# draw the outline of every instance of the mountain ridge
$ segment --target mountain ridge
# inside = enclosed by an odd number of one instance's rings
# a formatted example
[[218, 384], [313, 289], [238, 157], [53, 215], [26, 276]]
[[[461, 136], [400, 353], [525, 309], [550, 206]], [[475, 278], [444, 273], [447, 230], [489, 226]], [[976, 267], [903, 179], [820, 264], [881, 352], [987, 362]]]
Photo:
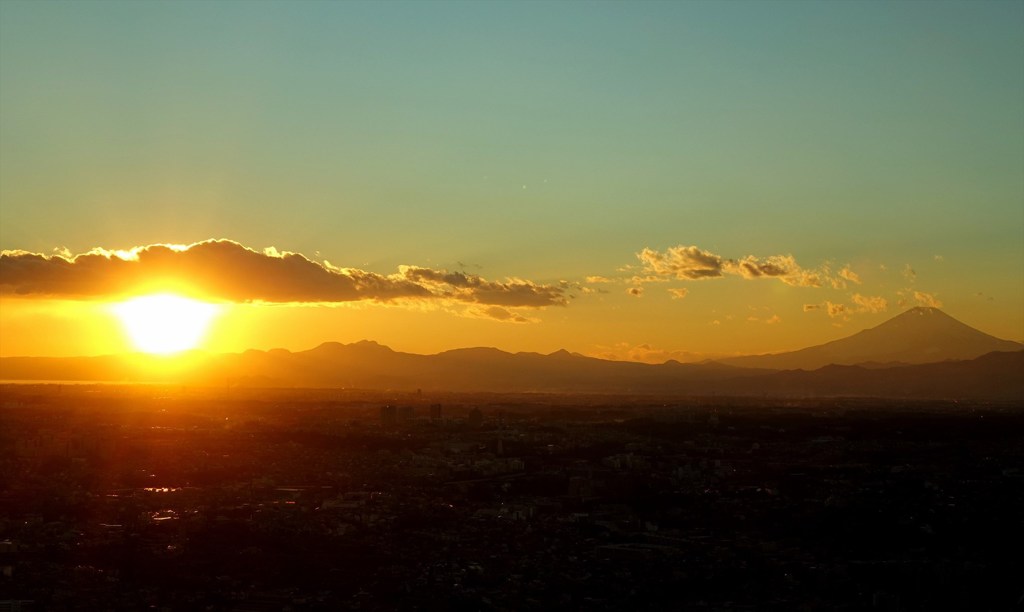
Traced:
[[[365, 340], [349, 344], [328, 341], [308, 350], [295, 352], [282, 349], [221, 354], [192, 351], [185, 359], [138, 354], [70, 358], [8, 357], [0, 359], [0, 380], [140, 381], [215, 386], [258, 386], [470, 391], [667, 394], [695, 395], [710, 394], [801, 396], [969, 397], [999, 399], [1024, 397], [1024, 347], [986, 335], [938, 311], [913, 309], [880, 325], [836, 341], [788, 353], [696, 363], [669, 360], [660, 364], [608, 360], [559, 350], [548, 354], [529, 352], [510, 353], [491, 347], [455, 349], [430, 355], [399, 352], [377, 342]], [[828, 363], [812, 368], [765, 367], [764, 359], [792, 360], [795, 354], [802, 365], [831, 354], [850, 359], [864, 357], [859, 363]], [[948, 338], [961, 339], [966, 346], [960, 353], [970, 354], [983, 346], [1010, 347], [1012, 351], [991, 351], [961, 359], [949, 358]], [[888, 357], [895, 355], [919, 360], [940, 356], [935, 362], [913, 363]], [[878, 348], [879, 337], [890, 344]]]
[[793, 351], [772, 354], [732, 357], [718, 360], [723, 363], [745, 367], [773, 369], [796, 369], [813, 370], [830, 364], [843, 365], [900, 363], [909, 365], [955, 360], [973, 359], [989, 352], [1011, 352], [1024, 349], [1024, 345], [989, 335], [963, 323], [937, 308], [914, 307], [874, 327], [865, 329], [843, 338]]

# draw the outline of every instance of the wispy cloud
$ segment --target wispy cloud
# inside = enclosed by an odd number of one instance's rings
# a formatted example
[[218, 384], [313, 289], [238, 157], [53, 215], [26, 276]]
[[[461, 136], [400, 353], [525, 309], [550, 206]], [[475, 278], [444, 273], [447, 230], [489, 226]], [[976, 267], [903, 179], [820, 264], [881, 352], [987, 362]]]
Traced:
[[851, 269], [849, 265], [842, 267], [842, 269], [838, 272], [838, 276], [846, 280], [856, 284], [861, 284], [861, 280], [859, 275]]
[[[427, 301], [475, 304], [505, 308], [538, 308], [567, 305], [568, 284], [540, 284], [517, 278], [495, 281], [472, 274], [412, 266], [400, 266], [397, 273], [386, 275], [314, 261], [301, 254], [269, 248], [259, 252], [229, 240], [212, 240], [187, 245], [154, 244], [121, 251], [97, 249], [78, 255], [63, 253], [47, 255], [22, 251], [0, 251], [0, 291], [10, 294], [48, 296], [81, 299], [112, 297], [168, 287], [190, 290], [211, 299], [242, 302], [310, 303]], [[491, 318], [514, 320], [514, 313], [504, 317], [499, 311], [490, 311]]]
[[942, 307], [942, 303], [935, 295], [920, 291], [914, 291], [913, 295], [918, 305], [927, 307], [940, 308]]
[[897, 304], [900, 308], [912, 305], [938, 308], [942, 308], [942, 302], [933, 294], [908, 288], [897, 293], [898, 297]]
[[884, 298], [880, 296], [866, 296], [859, 294], [853, 294], [852, 298], [853, 302], [857, 304], [859, 312], [874, 313], [886, 312], [888, 308], [888, 301]]
[[[504, 282], [488, 281], [477, 275], [411, 266], [400, 266], [398, 278], [411, 282], [416, 286], [426, 288], [431, 296], [485, 304], [512, 307], [531, 307], [536, 308], [554, 305], [565, 305], [566, 301], [565, 293], [567, 284], [549, 285], [539, 285], [530, 281], [514, 278]], [[394, 275], [386, 278], [396, 279]]]
[[703, 353], [661, 348], [655, 347], [645, 343], [637, 345], [622, 342], [611, 346], [596, 346], [590, 355], [604, 359], [623, 361], [634, 361], [655, 364], [660, 364], [670, 360], [674, 360], [683, 363], [697, 362], [709, 359], [715, 359], [731, 355], [723, 353]]
[[491, 319], [504, 322], [517, 323], [527, 323], [536, 322], [536, 320], [528, 318], [514, 311], [498, 306], [473, 306], [466, 309], [463, 314], [470, 317]]
[[804, 304], [801, 309], [806, 312], [825, 310], [831, 318], [841, 317], [847, 319], [851, 314], [860, 313], [876, 313], [885, 312], [888, 308], [888, 301], [882, 296], [866, 296], [855, 292], [850, 298], [855, 306], [851, 307], [843, 303], [829, 301], [813, 304]]
[[668, 292], [672, 297], [672, 299], [681, 299], [685, 298], [688, 294], [689, 289], [685, 288], [668, 288]]
[[830, 318], [845, 316], [847, 314], [848, 310], [845, 304], [826, 301], [823, 305], [827, 311]]

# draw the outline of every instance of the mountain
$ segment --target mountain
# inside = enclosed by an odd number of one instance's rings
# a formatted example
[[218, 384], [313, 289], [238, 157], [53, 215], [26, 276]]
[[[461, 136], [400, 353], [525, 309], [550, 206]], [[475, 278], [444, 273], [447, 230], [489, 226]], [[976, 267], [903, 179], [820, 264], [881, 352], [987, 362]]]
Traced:
[[293, 352], [281, 349], [230, 354], [190, 353], [172, 358], [138, 354], [67, 358], [11, 357], [0, 359], [0, 380], [66, 380], [120, 382], [150, 382], [225, 387], [303, 387], [476, 392], [599, 393], [650, 395], [798, 397], [878, 397], [936, 399], [1024, 400], [1024, 351], [1022, 345], [983, 334], [934, 309], [917, 307], [878, 326], [836, 341], [790, 353], [727, 359], [722, 362], [653, 364], [604, 360], [559, 350], [547, 355], [526, 352], [514, 353], [483, 347], [452, 350], [433, 355], [402, 353], [368, 340], [351, 344], [328, 342], [307, 351]]
[[151, 382], [202, 386], [267, 388], [288, 387], [349, 388], [407, 391], [594, 393], [649, 395], [792, 397], [847, 397], [1024, 401], [1024, 351], [990, 353], [975, 359], [890, 367], [875, 363], [870, 366], [830, 365], [813, 371], [750, 369], [714, 363], [702, 364], [615, 362], [560, 351], [552, 354], [508, 353], [492, 348], [460, 349], [434, 355], [419, 355], [397, 352], [376, 343], [362, 342], [348, 345], [331, 343], [297, 353], [279, 349], [217, 355], [198, 352], [175, 358], [132, 355], [68, 358], [13, 357], [0, 359], [0, 380], [65, 380], [119, 382]]
[[863, 365], [877, 369], [903, 364], [919, 364], [953, 360], [969, 360], [991, 352], [1012, 352], [1024, 349], [1024, 345], [985, 334], [955, 319], [936, 308], [918, 307], [909, 310], [875, 327], [867, 329], [845, 338], [795, 351], [775, 354], [736, 357], [719, 360], [725, 364], [750, 368], [814, 370], [828, 365]]
[[672, 361], [657, 365], [634, 362], [609, 361], [560, 351], [547, 355], [535, 353], [508, 353], [492, 348], [457, 349], [434, 355], [421, 355], [398, 352], [374, 342], [365, 341], [352, 344], [326, 343], [308, 351], [292, 352], [278, 349], [219, 355], [197, 353], [181, 359], [135, 355], [65, 358], [10, 357], [0, 359], [0, 380], [67, 380], [145, 382], [224, 386], [331, 387], [373, 389], [520, 392], [657, 393], [684, 394], [705, 392], [709, 383], [763, 374], [762, 370], [751, 370], [718, 364], [682, 364]]

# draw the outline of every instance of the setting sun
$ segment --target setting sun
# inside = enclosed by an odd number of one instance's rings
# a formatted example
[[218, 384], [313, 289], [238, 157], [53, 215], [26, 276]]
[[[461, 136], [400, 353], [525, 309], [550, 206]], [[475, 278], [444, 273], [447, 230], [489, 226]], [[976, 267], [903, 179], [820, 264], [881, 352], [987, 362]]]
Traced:
[[120, 320], [135, 347], [146, 353], [168, 354], [194, 348], [201, 342], [208, 326], [219, 310], [218, 306], [171, 294], [158, 294], [135, 298], [116, 305], [112, 309]]

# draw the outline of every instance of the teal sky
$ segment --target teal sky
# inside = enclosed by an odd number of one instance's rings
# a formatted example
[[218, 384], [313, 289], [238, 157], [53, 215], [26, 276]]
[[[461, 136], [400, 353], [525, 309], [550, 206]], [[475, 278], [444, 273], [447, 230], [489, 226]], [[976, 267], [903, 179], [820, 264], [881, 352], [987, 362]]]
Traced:
[[[384, 274], [404, 263], [551, 282], [599, 275], [619, 279], [641, 249], [693, 244], [730, 258], [792, 254], [804, 267], [851, 265], [864, 278], [864, 294], [906, 290], [892, 272], [909, 264], [918, 272], [915, 287], [939, 294], [952, 314], [1003, 336], [1024, 340], [1024, 2], [515, 2], [2, 2], [0, 15], [0, 248], [44, 252], [229, 238], [254, 248], [273, 246]], [[707, 286], [720, 303], [769, 304], [774, 312], [823, 298], [783, 294], [782, 283], [700, 282], [688, 284], [690, 301]], [[649, 341], [628, 327], [648, 315], [620, 316], [624, 331], [592, 343]], [[650, 285], [644, 298], [655, 319], [674, 320], [665, 299], [655, 307]], [[639, 301], [616, 287], [606, 309], [633, 308]], [[716, 306], [707, 301], [698, 315], [704, 323]]]

